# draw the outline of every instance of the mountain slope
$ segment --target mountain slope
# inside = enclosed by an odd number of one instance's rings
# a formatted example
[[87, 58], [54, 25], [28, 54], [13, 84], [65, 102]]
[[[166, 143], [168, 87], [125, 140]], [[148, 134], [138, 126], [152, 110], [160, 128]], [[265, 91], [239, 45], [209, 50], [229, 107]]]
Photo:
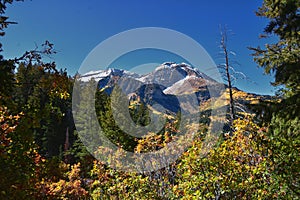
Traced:
[[[127, 96], [130, 101], [138, 99], [141, 102], [150, 106], [157, 104], [161, 105], [170, 112], [175, 113], [179, 111], [183, 112], [194, 113], [199, 111], [199, 104], [202, 109], [210, 109], [229, 105], [228, 104], [228, 96], [226, 90], [227, 86], [222, 83], [217, 82], [203, 73], [202, 73], [196, 68], [184, 63], [178, 64], [170, 62], [167, 62], [160, 65], [152, 72], [144, 75], [140, 75], [135, 73], [120, 69], [111, 69], [95, 71], [92, 71], [81, 76], [80, 79], [83, 83], [93, 79], [98, 82], [99, 89], [104, 91], [110, 95], [116, 86], [121, 88], [123, 94]], [[263, 95], [249, 94], [234, 87], [235, 97], [238, 103], [245, 104], [254, 103], [259, 101], [259, 99], [267, 99], [272, 97]], [[209, 90], [212, 88], [218, 92], [220, 98], [212, 106], [211, 103], [214, 98], [212, 98]]]

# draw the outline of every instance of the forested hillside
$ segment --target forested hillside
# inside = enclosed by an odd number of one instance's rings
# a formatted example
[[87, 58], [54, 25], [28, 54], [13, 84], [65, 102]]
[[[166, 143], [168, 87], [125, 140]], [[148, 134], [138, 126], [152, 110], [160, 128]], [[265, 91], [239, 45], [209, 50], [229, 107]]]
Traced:
[[[257, 8], [257, 17], [267, 18], [269, 22], [262, 32], [262, 41], [266, 37], [276, 36], [278, 42], [260, 47], [249, 47], [249, 52], [257, 64], [264, 69], [266, 73], [275, 76], [274, 86], [280, 87], [275, 98], [250, 94], [233, 87], [233, 96], [235, 112], [234, 119], [230, 120], [228, 86], [222, 97], [226, 100], [217, 106], [228, 108], [226, 121], [216, 145], [203, 155], [204, 139], [210, 135], [209, 128], [211, 121], [216, 120], [209, 117], [212, 109], [207, 98], [200, 106], [200, 121], [191, 146], [174, 162], [156, 171], [135, 172], [119, 171], [94, 158], [83, 144], [76, 129], [85, 130], [86, 120], [75, 126], [72, 110], [72, 98], [82, 98], [80, 106], [89, 110], [89, 94], [95, 92], [95, 108], [98, 121], [108, 138], [119, 147], [119, 157], [123, 156], [123, 149], [138, 154], [162, 149], [179, 137], [182, 112], [176, 109], [165, 115], [165, 127], [156, 133], [151, 132], [143, 133], [146, 137], [134, 137], [125, 133], [114, 120], [113, 101], [108, 87], [99, 87], [97, 91], [90, 91], [91, 85], [96, 84], [94, 78], [80, 85], [85, 88], [80, 96], [72, 95], [75, 80], [82, 75], [71, 76], [53, 62], [47, 62], [47, 56], [56, 54], [55, 45], [49, 41], [12, 59], [4, 58], [3, 53], [6, 47], [1, 44], [0, 67], [0, 199], [300, 199], [300, 46], [300, 2], [295, 0], [264, 0], [260, 8]], [[149, 105], [151, 98], [146, 99], [145, 88], [132, 96], [128, 105], [129, 115], [136, 124], [146, 127], [150, 122], [150, 117], [163, 115]], [[5, 37], [5, 30], [11, 26], [19, 26], [6, 17], [6, 9], [8, 4], [23, 3], [11, 0], [0, 0], [1, 37]], [[102, 149], [95, 140], [93, 146], [100, 151], [95, 154], [108, 149]], [[175, 99], [170, 92], [165, 98], [169, 100]], [[176, 94], [187, 90], [176, 87]], [[89, 112], [79, 113], [83, 120]], [[196, 127], [190, 126], [184, 128], [192, 130]], [[200, 81], [193, 84], [200, 88]]]

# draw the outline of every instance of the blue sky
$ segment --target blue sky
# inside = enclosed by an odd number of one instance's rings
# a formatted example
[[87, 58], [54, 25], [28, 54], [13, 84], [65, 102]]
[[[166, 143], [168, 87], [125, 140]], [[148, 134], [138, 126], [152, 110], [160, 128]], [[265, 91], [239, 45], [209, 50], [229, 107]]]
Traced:
[[8, 28], [5, 36], [2, 40], [5, 57], [9, 58], [21, 55], [27, 50], [33, 49], [36, 45], [48, 40], [55, 44], [55, 48], [59, 53], [53, 57], [59, 68], [66, 68], [69, 74], [74, 74], [90, 51], [102, 41], [120, 32], [139, 27], [160, 27], [172, 29], [183, 33], [194, 39], [203, 46], [217, 64], [222, 62], [218, 54], [219, 50], [218, 45], [220, 38], [219, 25], [226, 25], [232, 33], [229, 37], [228, 48], [237, 54], [234, 59], [241, 65], [235, 65], [236, 69], [244, 73], [249, 80], [240, 80], [234, 85], [245, 91], [262, 94], [274, 94], [274, 88], [269, 84], [274, 78], [263, 74], [263, 69], [257, 67], [250, 55], [251, 51], [246, 48], [250, 46], [262, 46], [267, 42], [271, 42], [272, 40], [258, 39], [267, 23], [265, 19], [255, 16], [255, 12], [262, 2], [250, 0], [243, 1], [239, 0], [212, 0], [208, 1], [192, 0], [181, 1], [169, 0], [112, 0], [108, 1], [100, 0], [74, 1], [60, 0], [33, 0], [21, 3], [17, 2], [9, 6], [6, 13], [12, 21], [17, 21], [18, 25], [13, 25]]

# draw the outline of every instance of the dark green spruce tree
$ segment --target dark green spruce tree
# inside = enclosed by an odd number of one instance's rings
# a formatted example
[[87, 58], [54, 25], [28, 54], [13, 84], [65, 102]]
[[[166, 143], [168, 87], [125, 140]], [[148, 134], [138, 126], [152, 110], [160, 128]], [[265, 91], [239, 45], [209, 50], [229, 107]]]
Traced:
[[272, 152], [271, 156], [275, 165], [275, 170], [278, 180], [282, 186], [288, 186], [290, 198], [295, 198], [300, 196], [300, 158], [299, 154], [300, 150], [300, 86], [300, 1], [296, 0], [264, 0], [263, 5], [258, 9], [257, 16], [268, 18], [269, 22], [264, 31], [263, 37], [276, 37], [277, 42], [273, 44], [267, 44], [263, 47], [249, 48], [254, 51], [254, 59], [260, 66], [264, 68], [266, 73], [275, 75], [275, 80], [272, 84], [281, 88], [278, 92], [281, 100], [271, 106], [269, 115], [269, 135], [270, 139], [269, 146]]

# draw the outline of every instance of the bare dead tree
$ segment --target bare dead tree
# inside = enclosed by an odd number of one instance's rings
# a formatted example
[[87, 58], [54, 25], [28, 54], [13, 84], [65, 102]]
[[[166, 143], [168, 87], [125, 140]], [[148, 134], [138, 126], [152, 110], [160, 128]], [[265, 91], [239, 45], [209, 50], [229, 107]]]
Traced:
[[238, 62], [234, 61], [231, 56], [235, 56], [236, 54], [228, 49], [227, 41], [228, 41], [227, 31], [226, 27], [220, 27], [221, 38], [220, 43], [221, 54], [222, 58], [224, 61], [224, 63], [218, 65], [218, 67], [223, 75], [229, 90], [229, 124], [232, 132], [232, 124], [234, 119], [236, 119], [237, 115], [237, 110], [245, 111], [247, 109], [244, 106], [234, 100], [234, 89], [233, 85], [236, 80], [241, 78], [246, 80], [246, 76], [241, 72], [235, 70], [233, 66], [233, 64], [238, 64]]
[[225, 27], [223, 29], [221, 26], [220, 30], [221, 34], [220, 48], [222, 53], [222, 56], [224, 56], [224, 59], [225, 63], [218, 66], [220, 68], [223, 70], [224, 77], [227, 83], [229, 91], [229, 122], [231, 127], [233, 121], [235, 118], [235, 112], [233, 94], [232, 83], [230, 71], [229, 51], [227, 47], [227, 31]]
[[220, 46], [223, 51], [225, 59], [225, 72], [226, 74], [229, 91], [230, 105], [230, 119], [232, 122], [235, 118], [234, 102], [233, 98], [232, 85], [231, 76], [229, 70], [230, 67], [229, 62], [229, 55], [227, 47], [227, 33], [225, 27], [223, 32], [221, 29], [221, 39]]

